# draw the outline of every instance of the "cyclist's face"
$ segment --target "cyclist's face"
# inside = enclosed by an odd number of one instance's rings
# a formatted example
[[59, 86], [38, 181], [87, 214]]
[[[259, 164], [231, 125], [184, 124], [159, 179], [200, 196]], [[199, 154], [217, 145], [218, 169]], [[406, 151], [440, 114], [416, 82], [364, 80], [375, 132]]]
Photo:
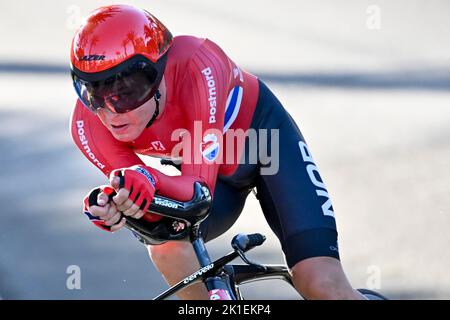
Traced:
[[[120, 114], [113, 112], [114, 108], [103, 108], [98, 111], [97, 114], [101, 121], [117, 140], [124, 142], [130, 142], [138, 138], [141, 134], [150, 120], [154, 113], [156, 108], [156, 103], [153, 97], [141, 106], [129, 112]], [[159, 88], [161, 95], [159, 110], [160, 117], [165, 109], [166, 93], [165, 79], [163, 75]]]
[[140, 107], [126, 113], [115, 113], [109, 110], [109, 108], [103, 108], [99, 110], [97, 114], [102, 122], [117, 140], [125, 142], [129, 142], [135, 140], [142, 133], [153, 114], [155, 110], [156, 106], [154, 99], [150, 99]]

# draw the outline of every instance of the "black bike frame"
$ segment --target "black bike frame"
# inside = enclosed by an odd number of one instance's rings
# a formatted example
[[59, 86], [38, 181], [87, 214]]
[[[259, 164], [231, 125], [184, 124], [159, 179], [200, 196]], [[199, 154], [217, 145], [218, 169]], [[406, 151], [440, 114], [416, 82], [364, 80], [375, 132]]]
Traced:
[[[286, 281], [293, 286], [293, 283], [287, 267], [283, 265], [266, 265], [262, 266], [254, 265], [229, 265], [227, 264], [239, 256], [239, 252], [235, 251], [231, 252], [213, 262], [211, 262], [202, 238], [200, 236], [192, 242], [193, 247], [201, 266], [199, 270], [179, 282], [161, 294], [154, 298], [154, 300], [163, 300], [175, 294], [185, 288], [195, 283], [201, 282], [205, 283], [212, 299], [237, 300], [243, 299], [239, 287], [240, 284], [261, 280], [278, 279]], [[216, 294], [217, 290], [223, 290], [221, 294]], [[245, 251], [252, 249], [252, 246]]]
[[[293, 285], [288, 270], [285, 266], [262, 266], [247, 259], [244, 253], [253, 248], [264, 243], [265, 237], [259, 234], [247, 235], [238, 234], [232, 241], [232, 246], [235, 250], [212, 263], [199, 228], [201, 222], [207, 218], [212, 201], [210, 191], [203, 183], [194, 182], [194, 195], [190, 201], [183, 202], [156, 195], [152, 201], [149, 211], [169, 218], [176, 222], [181, 222], [185, 227], [181, 233], [173, 229], [174, 224], [169, 225], [159, 224], [152, 226], [138, 219], [127, 218], [126, 227], [136, 234], [148, 244], [157, 244], [167, 241], [178, 241], [188, 238], [193, 247], [201, 268], [155, 298], [155, 300], [164, 299], [193, 284], [201, 281], [206, 285], [211, 300], [234, 300], [242, 298], [238, 285], [245, 282], [273, 278], [283, 279]], [[226, 265], [231, 261], [240, 256], [247, 265]], [[166, 229], [156, 229], [161, 226]], [[152, 243], [153, 239], [157, 241]]]

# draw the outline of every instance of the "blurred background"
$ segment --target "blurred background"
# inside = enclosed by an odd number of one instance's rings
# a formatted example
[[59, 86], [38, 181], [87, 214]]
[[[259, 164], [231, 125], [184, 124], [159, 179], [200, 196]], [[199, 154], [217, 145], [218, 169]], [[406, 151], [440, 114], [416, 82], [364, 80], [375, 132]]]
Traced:
[[[450, 242], [450, 51], [450, 3], [444, 0], [418, 1], [409, 0], [381, 1], [261, 1], [154, 0], [150, 1], [120, 1], [148, 9], [176, 35], [189, 34], [209, 38], [219, 44], [230, 57], [242, 67], [266, 81], [298, 123], [308, 143], [331, 195], [337, 219], [342, 262], [353, 287], [371, 287], [394, 299], [450, 299], [450, 252], [447, 247]], [[69, 135], [69, 117], [76, 98], [68, 71], [70, 41], [83, 18], [96, 7], [114, 3], [110, 1], [36, 1], [0, 1], [0, 180], [2, 184], [0, 195], [0, 297], [4, 299], [149, 299], [168, 287], [152, 265], [143, 246], [125, 230], [112, 234], [103, 232], [90, 224], [80, 210], [82, 198], [89, 189], [107, 180], [75, 147]], [[230, 231], [207, 245], [214, 259], [231, 250], [229, 243], [233, 235], [239, 232], [261, 232], [268, 236], [266, 244], [250, 253], [250, 257], [263, 262], [282, 263], [283, 257], [277, 240], [267, 226], [256, 199], [251, 194], [241, 217]], [[295, 291], [282, 283], [271, 281], [242, 288], [250, 299], [297, 299]], [[81, 271], [81, 289], [68, 289], [67, 282], [73, 269], [72, 265]]]

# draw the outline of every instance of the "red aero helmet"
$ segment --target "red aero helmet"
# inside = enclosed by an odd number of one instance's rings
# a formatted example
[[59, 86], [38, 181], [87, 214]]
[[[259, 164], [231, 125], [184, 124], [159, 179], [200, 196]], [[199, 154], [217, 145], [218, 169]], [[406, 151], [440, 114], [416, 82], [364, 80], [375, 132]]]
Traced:
[[94, 112], [102, 108], [107, 107], [118, 113], [128, 112], [140, 106], [154, 96], [158, 99], [159, 95], [158, 88], [163, 76], [167, 58], [167, 54], [172, 44], [172, 34], [161, 22], [145, 10], [128, 5], [112, 5], [99, 8], [90, 14], [86, 21], [76, 33], [72, 41], [71, 54], [71, 73], [75, 89], [80, 99], [87, 108]]
[[136, 55], [141, 55], [155, 63], [167, 52], [171, 45], [172, 41], [172, 35], [168, 29], [157, 19], [145, 10], [140, 9], [127, 5], [112, 5], [99, 8], [91, 13], [87, 20], [80, 28], [72, 40], [71, 59], [72, 66], [82, 71], [91, 73], [103, 71], [113, 67]]

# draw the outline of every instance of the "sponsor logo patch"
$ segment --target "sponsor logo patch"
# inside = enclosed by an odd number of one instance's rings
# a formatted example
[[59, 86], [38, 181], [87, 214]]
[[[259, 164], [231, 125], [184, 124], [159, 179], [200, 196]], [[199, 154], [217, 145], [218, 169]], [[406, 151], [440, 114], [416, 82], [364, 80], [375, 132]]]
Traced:
[[86, 55], [78, 58], [80, 62], [81, 61], [104, 61], [105, 59], [105, 55]]
[[203, 158], [211, 162], [215, 160], [217, 157], [219, 153], [220, 147], [217, 136], [214, 134], [208, 134], [204, 136], [203, 141], [201, 145], [201, 151]]
[[100, 162], [92, 151], [89, 145], [89, 141], [87, 139], [86, 134], [85, 136], [84, 122], [83, 120], [79, 120], [77, 121], [76, 121], [78, 137], [83, 149], [91, 161], [101, 169], [105, 169], [105, 165]]
[[156, 183], [153, 177], [148, 171], [143, 168], [139, 167], [138, 167], [134, 170], [140, 173], [145, 176], [150, 183], [155, 187]]
[[214, 264], [212, 263], [202, 268], [190, 276], [184, 279], [183, 282], [185, 284], [195, 279], [199, 276], [205, 273], [214, 267]]
[[217, 96], [215, 80], [210, 67], [204, 68], [201, 72], [204, 76], [207, 84], [208, 90], [209, 111], [210, 111], [209, 123], [214, 123], [216, 122], [215, 113], [216, 115], [217, 100], [216, 96]]
[[158, 205], [164, 206], [170, 208], [174, 208], [174, 209], [178, 208], [178, 204], [171, 201], [166, 200], [165, 198], [164, 200], [157, 198], [155, 198], [155, 204]]

